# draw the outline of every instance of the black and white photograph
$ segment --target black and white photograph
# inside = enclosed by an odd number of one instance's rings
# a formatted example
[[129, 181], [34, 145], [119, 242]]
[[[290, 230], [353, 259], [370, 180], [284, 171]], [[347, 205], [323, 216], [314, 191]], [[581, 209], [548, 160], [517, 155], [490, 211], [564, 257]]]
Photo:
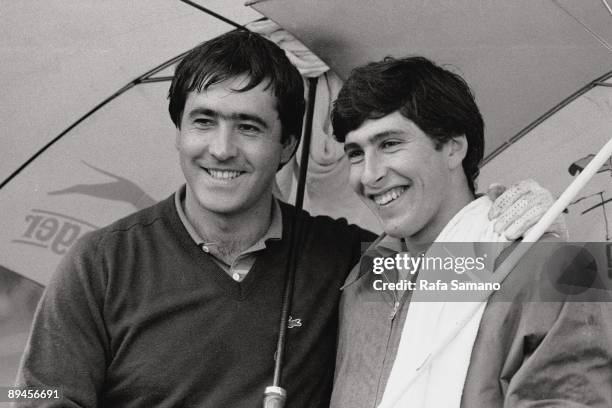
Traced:
[[0, 1], [1, 60], [0, 149], [0, 407], [146, 408], [448, 408], [583, 407], [612, 408], [612, 0], [47, 0]]

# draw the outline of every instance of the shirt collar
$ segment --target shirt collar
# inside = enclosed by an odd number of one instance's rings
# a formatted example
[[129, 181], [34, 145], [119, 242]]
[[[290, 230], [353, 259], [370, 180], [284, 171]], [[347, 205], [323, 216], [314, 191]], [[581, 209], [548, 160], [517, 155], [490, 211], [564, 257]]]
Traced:
[[377, 240], [373, 242], [370, 246], [364, 253], [377, 256], [392, 256], [400, 252], [407, 252], [407, 249], [404, 243], [401, 239], [395, 238], [383, 233]]
[[[273, 198], [271, 222], [270, 226], [264, 235], [248, 249], [244, 252], [250, 252], [265, 249], [267, 240], [280, 240], [282, 237], [282, 230], [283, 230], [280, 206], [276, 198]], [[186, 186], [184, 184], [175, 194], [175, 204], [176, 210], [181, 221], [187, 231], [193, 240], [197, 245], [201, 245], [205, 243], [202, 238], [188, 219], [183, 209], [183, 204], [185, 197]]]

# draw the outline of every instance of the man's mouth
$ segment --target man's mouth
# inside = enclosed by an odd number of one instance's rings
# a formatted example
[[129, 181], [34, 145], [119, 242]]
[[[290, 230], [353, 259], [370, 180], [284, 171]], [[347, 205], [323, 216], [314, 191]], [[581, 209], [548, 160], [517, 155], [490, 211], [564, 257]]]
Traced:
[[245, 172], [241, 171], [233, 170], [225, 170], [208, 168], [204, 168], [204, 169], [212, 178], [220, 180], [230, 180], [234, 179], [238, 177]]
[[387, 205], [394, 201], [402, 195], [408, 188], [407, 186], [402, 186], [398, 187], [395, 187], [381, 194], [371, 195], [371, 198], [377, 205], [382, 206]]

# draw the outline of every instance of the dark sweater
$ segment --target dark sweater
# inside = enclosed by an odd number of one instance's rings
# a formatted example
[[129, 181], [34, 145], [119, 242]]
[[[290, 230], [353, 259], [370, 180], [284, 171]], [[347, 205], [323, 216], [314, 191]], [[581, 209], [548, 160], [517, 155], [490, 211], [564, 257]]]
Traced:
[[[23, 362], [19, 382], [25, 386], [61, 386], [64, 399], [58, 405], [34, 403], [30, 406], [185, 407], [260, 407], [264, 387], [271, 384], [289, 240], [294, 212], [292, 207], [282, 204], [283, 240], [269, 242], [244, 280], [237, 283], [216, 265], [192, 240], [181, 223], [171, 198], [83, 238], [64, 260], [46, 290], [36, 316], [30, 343]], [[300, 321], [288, 333], [283, 382], [289, 396], [287, 407], [327, 407], [331, 390], [335, 357], [339, 289], [351, 268], [359, 259], [362, 241], [372, 240], [373, 234], [327, 217], [314, 217], [301, 213], [304, 222], [291, 316]]]

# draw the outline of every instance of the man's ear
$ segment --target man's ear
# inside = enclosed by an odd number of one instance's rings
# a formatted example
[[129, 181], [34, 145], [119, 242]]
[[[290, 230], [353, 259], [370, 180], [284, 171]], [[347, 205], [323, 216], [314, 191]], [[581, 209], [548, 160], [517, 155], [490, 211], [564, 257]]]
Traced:
[[175, 134], [175, 138], [174, 145], [176, 150], [179, 150], [180, 138], [180, 128], [178, 127], [175, 128], [176, 133]]
[[446, 143], [447, 147], [447, 158], [449, 169], [453, 170], [458, 167], [462, 167], [462, 162], [465, 157], [467, 153], [468, 145], [467, 139], [465, 135], [453, 137]]
[[282, 148], [280, 162], [281, 166], [285, 164], [290, 160], [294, 153], [296, 149], [298, 143], [297, 139], [294, 135], [290, 135], [282, 144]]

